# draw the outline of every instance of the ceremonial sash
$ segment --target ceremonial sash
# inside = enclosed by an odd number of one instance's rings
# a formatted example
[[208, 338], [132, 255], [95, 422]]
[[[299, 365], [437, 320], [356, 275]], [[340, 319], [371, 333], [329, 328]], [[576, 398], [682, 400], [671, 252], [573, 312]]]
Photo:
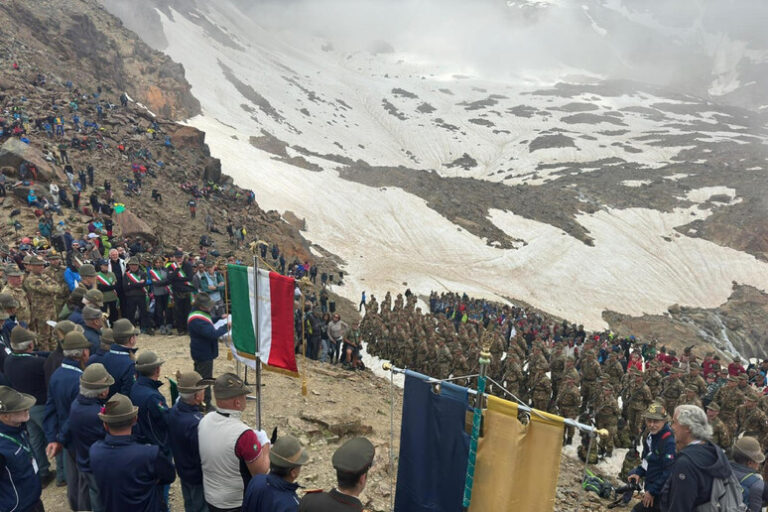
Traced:
[[[150, 278], [154, 281], [163, 281], [154, 269], [150, 269], [149, 274], [150, 274]], [[169, 286], [165, 285], [167, 286], [163, 286], [164, 289], [170, 294], [171, 294], [171, 290]]]
[[212, 325], [214, 324], [209, 314], [202, 311], [196, 310], [191, 313], [188, 318], [188, 323], [194, 320], [198, 319], [203, 320]]
[[172, 263], [171, 266], [172, 269], [177, 272], [178, 275], [183, 279], [184, 279], [184, 285], [191, 287], [192, 287], [191, 283], [188, 280], [188, 278], [182, 268], [178, 266], [174, 263]]
[[[134, 274], [130, 272], [126, 272], [126, 275], [131, 282], [135, 284], [139, 284], [143, 282], [141, 279], [137, 278]], [[143, 290], [146, 295], [147, 291], [145, 288], [144, 290]]]
[[98, 281], [102, 284], [106, 286], [110, 286], [114, 284], [114, 282], [110, 282], [107, 278], [108, 277], [101, 273], [97, 273], [96, 277]]

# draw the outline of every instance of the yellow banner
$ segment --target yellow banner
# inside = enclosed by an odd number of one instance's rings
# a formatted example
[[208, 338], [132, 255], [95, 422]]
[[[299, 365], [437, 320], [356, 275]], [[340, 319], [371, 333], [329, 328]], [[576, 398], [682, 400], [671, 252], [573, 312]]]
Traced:
[[554, 510], [557, 483], [559, 472], [564, 424], [561, 417], [539, 411], [531, 414], [531, 421], [526, 427], [517, 420], [518, 408], [516, 403], [489, 396], [484, 425], [484, 435], [479, 441], [470, 512], [550, 512]]

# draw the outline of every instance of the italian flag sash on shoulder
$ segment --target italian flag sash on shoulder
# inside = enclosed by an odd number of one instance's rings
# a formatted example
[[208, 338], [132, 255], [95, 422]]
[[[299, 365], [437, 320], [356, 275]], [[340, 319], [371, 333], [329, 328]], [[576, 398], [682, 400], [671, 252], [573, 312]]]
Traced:
[[[265, 368], [298, 377], [298, 371], [294, 350], [294, 314], [293, 307], [295, 280], [277, 273], [259, 269], [257, 278], [254, 268], [238, 265], [228, 265], [231, 298], [233, 355], [254, 369], [258, 358]], [[257, 332], [259, 337], [259, 351], [256, 350]], [[258, 326], [254, 313], [258, 310]], [[258, 284], [258, 297], [254, 294]]]

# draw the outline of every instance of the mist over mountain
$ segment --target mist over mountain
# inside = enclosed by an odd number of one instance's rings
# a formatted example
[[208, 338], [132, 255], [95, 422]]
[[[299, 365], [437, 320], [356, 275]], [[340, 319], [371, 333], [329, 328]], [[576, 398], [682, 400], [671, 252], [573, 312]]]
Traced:
[[[759, 24], [767, 8], [760, 2], [586, 0], [510, 1], [228, 1], [142, 0], [130, 3], [105, 0], [105, 5], [153, 46], [182, 64], [203, 113], [187, 121], [205, 132], [212, 151], [228, 174], [255, 191], [260, 205], [299, 217], [315, 253], [338, 256], [349, 276], [342, 293], [355, 300], [361, 288], [379, 294], [407, 285], [422, 295], [432, 289], [452, 289], [497, 298], [520, 300], [591, 328], [676, 329], [681, 339], [703, 340], [749, 353], [768, 338], [768, 233], [766, 119], [766, 37]], [[733, 320], [749, 309], [749, 322]]]

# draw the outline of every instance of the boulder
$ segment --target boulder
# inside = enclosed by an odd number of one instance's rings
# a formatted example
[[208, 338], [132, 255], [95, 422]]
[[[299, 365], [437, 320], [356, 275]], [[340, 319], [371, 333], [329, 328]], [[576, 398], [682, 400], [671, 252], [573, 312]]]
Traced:
[[125, 237], [129, 236], [142, 238], [148, 241], [153, 245], [157, 245], [158, 239], [153, 230], [147, 223], [132, 212], [126, 209], [122, 212], [115, 215], [115, 223], [121, 236]]
[[170, 134], [172, 144], [178, 149], [185, 148], [199, 148], [204, 147], [205, 133], [191, 126], [182, 126], [176, 125], [177, 129]]
[[204, 169], [203, 180], [207, 182], [207, 181], [211, 181], [215, 183], [220, 183], [222, 173], [221, 168], [221, 161], [217, 158], [209, 158], [206, 164]]
[[50, 182], [55, 176], [62, 180], [66, 179], [62, 171], [44, 160], [37, 149], [15, 138], [10, 138], [0, 146], [0, 168], [5, 167], [11, 167], [15, 172], [15, 176], [18, 177], [18, 169], [22, 162], [26, 160], [34, 164], [37, 169], [38, 181]]

